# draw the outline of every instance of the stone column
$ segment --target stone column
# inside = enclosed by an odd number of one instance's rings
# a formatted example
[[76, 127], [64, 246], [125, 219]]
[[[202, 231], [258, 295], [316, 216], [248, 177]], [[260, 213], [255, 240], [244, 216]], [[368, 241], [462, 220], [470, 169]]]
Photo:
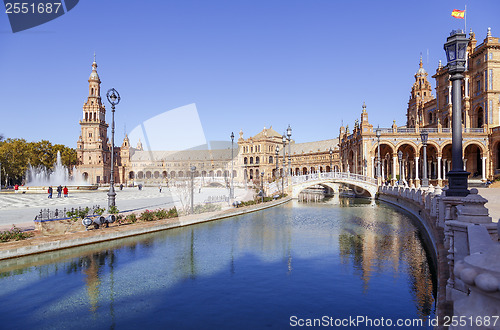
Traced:
[[467, 159], [463, 159], [463, 170], [466, 171]]
[[430, 181], [432, 177], [432, 160], [428, 160], [427, 163], [427, 177]]
[[370, 173], [368, 174], [367, 172], [367, 175], [369, 175], [373, 177], [375, 177], [376, 169], [375, 158], [373, 155], [371, 158], [371, 163], [369, 167], [370, 169]]
[[440, 180], [441, 180], [441, 158], [439, 155], [437, 158], [437, 179]]
[[486, 182], [486, 161], [487, 157], [482, 157], [482, 181], [485, 182]]
[[415, 157], [415, 179], [418, 180], [419, 180], [419, 157]]
[[397, 168], [398, 158], [397, 153], [393, 153], [393, 163], [392, 178], [391, 182], [393, 185], [396, 181], [396, 176]]

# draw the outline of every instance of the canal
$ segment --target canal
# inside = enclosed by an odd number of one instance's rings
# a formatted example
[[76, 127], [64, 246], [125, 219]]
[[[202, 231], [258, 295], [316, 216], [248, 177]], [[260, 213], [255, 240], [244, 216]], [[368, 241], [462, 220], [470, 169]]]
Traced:
[[427, 328], [429, 318], [435, 318], [435, 274], [413, 219], [387, 205], [360, 199], [339, 198], [316, 203], [290, 202], [284, 205], [233, 218], [90, 246], [16, 259], [0, 263], [0, 328], [73, 329], [109, 328], [113, 329], [150, 328], [189, 329], [258, 329], [270, 327], [279, 329], [325, 317], [332, 322], [360, 316], [373, 321], [390, 319], [394, 326], [397, 320], [423, 320], [423, 328]]

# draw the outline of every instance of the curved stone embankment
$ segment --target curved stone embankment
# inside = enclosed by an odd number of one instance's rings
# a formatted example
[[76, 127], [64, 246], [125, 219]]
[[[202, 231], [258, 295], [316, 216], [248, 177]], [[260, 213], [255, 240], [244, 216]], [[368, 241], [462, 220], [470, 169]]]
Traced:
[[184, 216], [178, 218], [162, 220], [123, 226], [115, 226], [104, 229], [87, 231], [55, 236], [49, 236], [37, 237], [23, 241], [0, 243], [0, 260], [47, 252], [52, 251], [108, 241], [117, 239], [139, 235], [206, 222], [227, 218], [257, 211], [283, 204], [291, 200], [291, 198], [287, 197], [281, 199], [260, 204], [245, 207], [228, 209], [226, 210], [201, 214]]
[[[379, 191], [379, 199], [390, 203], [413, 214], [419, 221], [428, 240], [428, 247], [434, 249], [437, 262], [438, 288], [436, 313], [442, 321], [443, 316], [473, 319], [496, 315], [500, 314], [500, 267], [498, 262], [500, 254], [500, 246], [498, 242], [497, 223], [493, 223], [488, 210], [484, 205], [489, 201], [478, 194], [478, 190], [474, 188], [470, 189], [470, 193], [465, 197], [449, 196], [439, 187], [432, 187], [416, 189], [411, 187], [382, 186]], [[478, 328], [482, 327], [477, 323]]]
[[441, 189], [418, 190], [413, 188], [404, 188], [387, 186], [383, 186], [379, 191], [378, 200], [388, 203], [409, 213], [416, 218], [421, 229], [426, 246], [430, 252], [433, 263], [437, 272], [437, 281], [436, 314], [441, 316], [452, 314], [452, 306], [446, 300], [446, 285], [449, 277], [448, 252], [444, 244], [445, 238], [444, 232], [439, 220], [439, 206], [437, 201], [432, 198], [441, 194]]

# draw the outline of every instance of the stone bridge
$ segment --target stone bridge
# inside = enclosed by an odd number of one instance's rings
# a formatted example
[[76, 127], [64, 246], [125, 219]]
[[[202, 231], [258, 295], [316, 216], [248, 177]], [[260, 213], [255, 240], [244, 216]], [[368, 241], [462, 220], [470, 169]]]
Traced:
[[378, 188], [376, 179], [368, 176], [346, 172], [323, 172], [297, 176], [293, 176], [291, 182], [291, 197], [296, 199], [302, 190], [317, 185], [321, 185], [333, 189], [334, 193], [338, 193], [340, 185], [345, 185], [353, 189], [357, 195], [363, 195], [372, 198], [374, 198], [377, 192]]

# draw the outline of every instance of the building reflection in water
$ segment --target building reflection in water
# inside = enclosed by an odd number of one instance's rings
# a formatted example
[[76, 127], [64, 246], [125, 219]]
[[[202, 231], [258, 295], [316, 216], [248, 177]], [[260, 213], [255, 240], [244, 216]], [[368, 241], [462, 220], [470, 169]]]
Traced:
[[[341, 262], [345, 264], [353, 263], [357, 270], [363, 282], [365, 292], [369, 289], [370, 281], [376, 274], [384, 272], [384, 267], [392, 267], [395, 274], [406, 273], [410, 279], [411, 287], [419, 317], [424, 318], [431, 314], [434, 302], [432, 277], [427, 256], [420, 240], [416, 229], [409, 221], [390, 209], [385, 214], [385, 218], [375, 217], [368, 207], [360, 210], [359, 215], [345, 220], [342, 230], [338, 237]], [[409, 269], [399, 270], [400, 267], [407, 267]], [[405, 266], [399, 263], [404, 260]]]
[[[393, 277], [408, 276], [407, 282], [419, 316], [423, 318], [432, 312], [434, 302], [432, 277], [425, 251], [418, 236], [418, 232], [408, 218], [390, 208], [350, 198], [336, 197], [317, 204], [293, 203], [239, 217], [151, 234], [144, 237], [117, 241], [114, 247], [108, 245], [100, 251], [85, 252], [82, 256], [64, 261], [63, 266], [68, 274], [81, 274], [85, 289], [68, 295], [67, 301], [84, 300], [91, 316], [99, 318], [106, 314], [110, 319], [113, 328], [115, 323], [115, 310], [125, 302], [141, 297], [145, 300], [159, 292], [164, 292], [184, 282], [226, 274], [232, 277], [248, 270], [249, 265], [276, 264], [282, 274], [289, 277], [296, 272], [303, 272], [304, 260], [319, 260], [319, 264], [326, 260], [333, 266], [346, 265], [345, 271], [339, 270], [342, 274], [353, 274], [361, 279], [362, 295], [372, 290], [374, 275], [391, 273]], [[42, 272], [57, 272], [58, 266], [35, 266]], [[137, 309], [145, 308], [139, 300]], [[54, 313], [61, 311], [56, 307]]]

